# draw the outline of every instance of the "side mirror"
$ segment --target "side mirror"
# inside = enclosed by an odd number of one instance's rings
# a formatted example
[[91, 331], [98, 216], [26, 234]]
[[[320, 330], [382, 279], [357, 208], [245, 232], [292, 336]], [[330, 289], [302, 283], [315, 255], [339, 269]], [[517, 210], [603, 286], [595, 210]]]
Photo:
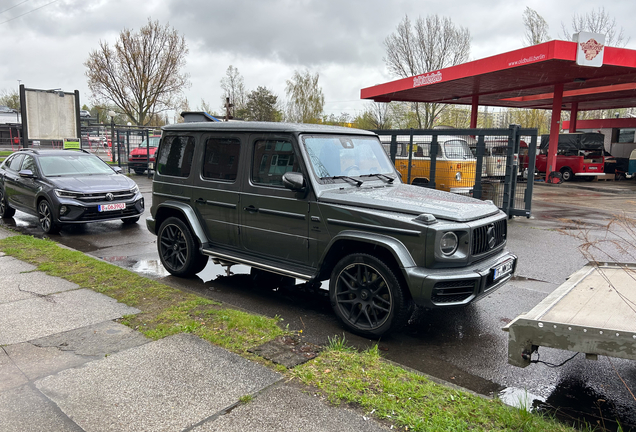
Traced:
[[20, 177], [25, 178], [34, 178], [36, 177], [32, 171], [28, 169], [23, 169], [25, 170], [20, 170], [18, 173]]
[[282, 178], [283, 185], [287, 188], [293, 191], [303, 192], [305, 189], [305, 181], [304, 177], [301, 173], [295, 172], [286, 172]]
[[117, 174], [121, 174], [123, 171], [121, 167], [117, 166], [111, 166], [111, 169]]

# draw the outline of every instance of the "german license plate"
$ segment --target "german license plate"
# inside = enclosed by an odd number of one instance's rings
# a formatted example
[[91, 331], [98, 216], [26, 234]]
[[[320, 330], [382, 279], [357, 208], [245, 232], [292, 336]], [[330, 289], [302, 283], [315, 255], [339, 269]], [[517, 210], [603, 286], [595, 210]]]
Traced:
[[511, 273], [513, 269], [514, 260], [510, 259], [500, 264], [493, 269], [494, 274], [493, 275], [493, 281], [498, 279]]
[[124, 210], [126, 207], [126, 203], [112, 203], [114, 204], [110, 204], [100, 205], [98, 207], [98, 211], [101, 212], [113, 211], [120, 210]]
[[591, 170], [596, 170], [599, 168], [595, 166], [592, 166], [588, 168]]

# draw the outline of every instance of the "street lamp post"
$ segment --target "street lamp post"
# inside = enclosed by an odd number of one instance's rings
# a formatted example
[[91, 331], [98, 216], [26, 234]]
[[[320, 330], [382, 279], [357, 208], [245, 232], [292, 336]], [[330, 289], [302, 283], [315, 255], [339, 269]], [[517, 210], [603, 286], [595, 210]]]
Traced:
[[115, 147], [114, 128], [115, 124], [114, 122], [114, 118], [116, 114], [115, 112], [111, 110], [111, 111], [107, 112], [111, 119], [111, 143], [112, 161], [114, 164], [115, 160], [115, 151], [116, 145]]

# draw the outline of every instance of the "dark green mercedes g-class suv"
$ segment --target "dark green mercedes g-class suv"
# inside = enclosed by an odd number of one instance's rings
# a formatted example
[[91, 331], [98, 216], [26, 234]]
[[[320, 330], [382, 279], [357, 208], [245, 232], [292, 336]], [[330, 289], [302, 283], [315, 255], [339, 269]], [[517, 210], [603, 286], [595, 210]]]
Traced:
[[511, 278], [518, 258], [506, 251], [507, 217], [492, 203], [427, 188], [403, 184], [376, 135], [368, 131], [317, 125], [250, 122], [195, 122], [164, 126], [156, 159], [151, 214], [146, 227], [157, 236], [157, 247], [163, 265], [173, 275], [187, 277], [202, 271], [210, 257], [222, 265], [244, 264], [261, 273], [266, 272], [315, 283], [329, 279], [329, 297], [335, 313], [350, 330], [365, 336], [376, 337], [403, 326], [409, 318], [415, 304], [428, 308], [446, 308], [466, 305], [498, 288]]

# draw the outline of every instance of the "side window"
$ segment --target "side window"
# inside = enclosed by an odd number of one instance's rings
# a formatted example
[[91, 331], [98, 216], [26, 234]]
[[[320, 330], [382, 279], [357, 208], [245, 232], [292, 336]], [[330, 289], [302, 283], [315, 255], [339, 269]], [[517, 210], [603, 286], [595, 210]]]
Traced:
[[160, 153], [157, 160], [157, 170], [159, 174], [186, 178], [190, 175], [195, 145], [194, 138], [189, 136], [172, 136], [164, 139], [159, 150]]
[[202, 175], [204, 179], [222, 180], [234, 182], [237, 178], [238, 166], [240, 151], [240, 140], [236, 138], [223, 138], [211, 137], [206, 140]]
[[23, 154], [19, 154], [14, 156], [10, 163], [9, 168], [14, 171], [19, 171], [24, 156]]
[[286, 140], [257, 140], [254, 144], [254, 148], [252, 166], [252, 183], [270, 186], [283, 186], [282, 177], [286, 172], [299, 172], [300, 170], [297, 160], [294, 153], [292, 143]]
[[21, 170], [30, 170], [35, 174], [39, 173], [36, 165], [35, 160], [32, 156], [29, 155], [25, 155], [24, 160], [22, 164]]

